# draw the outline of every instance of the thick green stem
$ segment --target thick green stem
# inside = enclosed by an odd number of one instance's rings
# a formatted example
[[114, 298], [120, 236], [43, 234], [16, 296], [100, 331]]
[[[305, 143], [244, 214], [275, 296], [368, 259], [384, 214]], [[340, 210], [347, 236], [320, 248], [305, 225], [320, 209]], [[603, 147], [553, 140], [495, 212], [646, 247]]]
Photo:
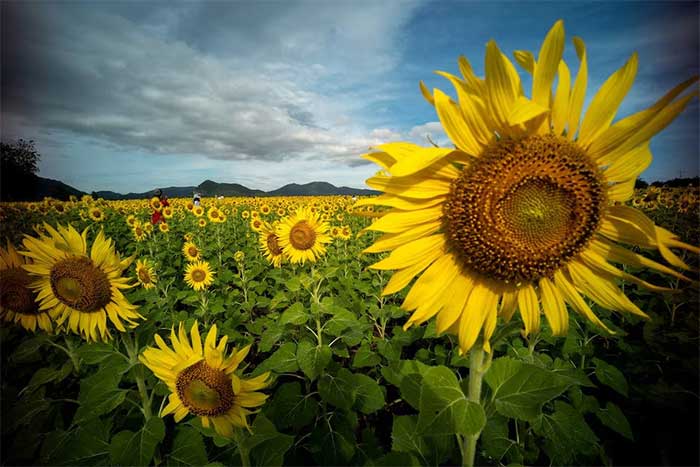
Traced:
[[241, 467], [250, 467], [251, 465], [248, 452], [244, 445], [243, 441], [245, 439], [241, 430], [236, 428], [234, 431], [234, 438], [237, 443], [238, 447], [239, 454], [241, 459]]
[[[484, 370], [483, 366], [484, 360], [484, 352], [480, 344], [476, 344], [470, 351], [470, 367], [468, 385], [468, 399], [480, 405], [481, 401], [481, 392]], [[464, 441], [464, 446], [462, 450], [463, 457], [462, 462], [462, 466], [473, 467], [475, 462], [476, 446], [481, 432], [471, 435], [465, 436]]]
[[151, 417], [152, 415], [151, 408], [151, 400], [146, 387], [144, 374], [143, 373], [143, 368], [138, 359], [138, 348], [137, 343], [133, 340], [129, 331], [122, 333], [125, 348], [126, 348], [130, 363], [133, 368], [133, 372], [137, 385], [138, 390], [142, 401], [143, 413], [147, 422]]

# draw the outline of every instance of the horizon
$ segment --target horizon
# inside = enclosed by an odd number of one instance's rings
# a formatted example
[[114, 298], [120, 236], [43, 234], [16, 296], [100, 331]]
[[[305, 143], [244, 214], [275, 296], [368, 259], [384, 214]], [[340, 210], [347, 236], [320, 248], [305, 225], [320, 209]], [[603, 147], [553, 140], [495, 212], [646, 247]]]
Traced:
[[[485, 43], [492, 38], [509, 58], [517, 48], [537, 52], [546, 33], [558, 18], [564, 19], [567, 40], [564, 58], [578, 70], [571, 38], [580, 35], [587, 44], [589, 74], [586, 107], [599, 87], [636, 50], [639, 54], [639, 69], [634, 85], [621, 106], [616, 120], [648, 107], [677, 84], [698, 73], [698, 3], [525, 3], [509, 9], [507, 3], [444, 3], [418, 0], [377, 4], [298, 2], [217, 3], [115, 2], [2, 2], [2, 140], [33, 139], [41, 155], [38, 176], [59, 180], [84, 192], [142, 193], [152, 186], [197, 186], [200, 180], [218, 179], [269, 192], [291, 183], [303, 184], [320, 181], [356, 189], [368, 189], [364, 182], [378, 168], [359, 157], [371, 146], [392, 141], [409, 141], [429, 146], [427, 135], [442, 146], [450, 145], [433, 108], [425, 102], [418, 88], [419, 80], [454, 95], [449, 83], [432, 71], [458, 72], [457, 57], [464, 54], [482, 77]], [[698, 176], [698, 152], [699, 105], [695, 98], [684, 112], [652, 141], [653, 163], [640, 177], [646, 181]], [[528, 75], [518, 68], [527, 96], [532, 85]]]

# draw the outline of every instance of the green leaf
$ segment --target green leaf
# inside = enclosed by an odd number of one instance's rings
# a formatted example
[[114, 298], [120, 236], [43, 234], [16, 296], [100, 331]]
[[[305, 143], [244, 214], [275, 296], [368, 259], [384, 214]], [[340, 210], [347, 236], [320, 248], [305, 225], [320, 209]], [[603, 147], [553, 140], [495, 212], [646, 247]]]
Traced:
[[597, 379], [603, 384], [610, 387], [619, 393], [625, 396], [628, 396], [628, 384], [622, 372], [617, 368], [598, 358], [592, 358], [595, 365], [595, 374]]
[[478, 403], [468, 400], [464, 394], [453, 371], [446, 367], [440, 366], [429, 369], [425, 374], [421, 387], [418, 423], [417, 427], [420, 432], [432, 435], [464, 434], [469, 435], [478, 433], [484, 426], [486, 420], [484, 410]]
[[278, 322], [283, 325], [288, 324], [300, 325], [306, 323], [308, 319], [308, 314], [305, 309], [303, 304], [299, 302], [295, 302], [295, 303], [285, 310], [282, 314]]
[[[555, 373], [533, 365], [520, 363], [511, 359], [507, 360], [502, 358], [495, 361], [485, 376], [486, 381], [492, 389], [496, 410], [504, 416], [524, 420], [533, 420], [540, 414], [543, 404], [564, 392], [569, 384], [560, 380]], [[491, 373], [495, 364], [497, 366], [495, 372]]]
[[278, 373], [291, 372], [296, 372], [299, 368], [296, 355], [297, 345], [291, 341], [284, 344], [267, 359], [258, 366], [253, 373], [253, 375], [259, 375], [266, 371], [274, 371]]
[[355, 381], [354, 375], [348, 369], [341, 368], [336, 376], [327, 373], [322, 376], [318, 383], [318, 388], [321, 398], [327, 402], [341, 409], [349, 410], [355, 402], [356, 392], [354, 387]]
[[114, 355], [102, 362], [99, 371], [87, 378], [82, 379], [80, 383], [80, 390], [78, 398], [80, 404], [74, 416], [73, 423], [78, 424], [98, 416], [112, 411], [124, 401], [127, 391], [117, 387], [123, 375], [129, 369], [129, 364], [119, 355]]
[[631, 427], [627, 419], [624, 414], [618, 406], [610, 402], [607, 402], [605, 409], [599, 409], [596, 413], [596, 415], [603, 424], [630, 440], [634, 442], [634, 439]]
[[310, 437], [311, 447], [314, 460], [320, 465], [349, 465], [354, 454], [357, 443], [354, 434], [353, 428], [348, 419], [338, 412], [334, 412], [324, 420], [317, 424]]
[[422, 436], [419, 434], [417, 429], [418, 417], [410, 415], [404, 416], [395, 416], [393, 417], [392, 436], [392, 450], [402, 452], [413, 452], [423, 457], [427, 456], [428, 447]]
[[368, 414], [372, 413], [384, 407], [385, 403], [384, 393], [380, 385], [373, 379], [368, 376], [361, 374], [354, 374], [354, 391], [356, 394], [356, 401], [354, 405], [357, 409], [363, 413]]
[[33, 390], [37, 387], [41, 386], [50, 382], [56, 379], [60, 375], [60, 371], [54, 368], [48, 367], [44, 367], [38, 369], [33, 375], [29, 382], [21, 392], [20, 390], [20, 395], [27, 391], [31, 392]]
[[306, 341], [302, 341], [298, 344], [297, 351], [297, 361], [300, 368], [309, 379], [313, 381], [320, 375], [330, 362], [332, 358], [332, 353], [330, 348], [326, 346], [318, 346]]
[[338, 307], [333, 307], [334, 312], [332, 318], [328, 321], [326, 323], [324, 327], [325, 332], [332, 336], [340, 336], [346, 329], [356, 327], [358, 326], [358, 319], [355, 314], [346, 309]]
[[260, 352], [266, 352], [270, 351], [273, 347], [279, 340], [284, 334], [284, 326], [275, 323], [265, 330], [262, 334], [259, 343], [258, 348]]
[[113, 463], [123, 465], [149, 465], [153, 457], [157, 444], [163, 440], [165, 433], [165, 426], [163, 420], [159, 417], [151, 417], [146, 423], [143, 428], [135, 433], [128, 431], [122, 431], [113, 437], [110, 446], [110, 456]]
[[598, 450], [598, 439], [592, 431], [581, 414], [574, 408], [568, 404], [561, 401], [554, 401], [554, 413], [550, 415], [545, 414], [532, 426], [538, 434], [545, 437], [544, 449], [548, 454], [552, 463], [557, 464], [568, 464], [579, 455], [590, 456], [595, 454]]
[[415, 457], [409, 453], [403, 452], [390, 452], [379, 458], [372, 460], [365, 465], [365, 467], [418, 467], [421, 465]]
[[273, 423], [268, 420], [264, 415], [261, 414], [256, 417], [251, 429], [254, 434], [245, 439], [244, 444], [249, 453], [254, 466], [279, 466], [283, 465], [284, 455], [294, 442], [294, 436], [279, 433], [276, 429]]
[[371, 350], [369, 344], [362, 344], [357, 351], [354, 356], [351, 367], [356, 368], [373, 367], [377, 365], [381, 362], [381, 357]]
[[206, 465], [208, 461], [206, 450], [202, 436], [196, 429], [182, 425], [178, 430], [172, 445], [172, 450], [168, 456], [168, 465], [177, 466]]
[[40, 354], [37, 352], [40, 347], [45, 344], [48, 339], [45, 335], [38, 335], [38, 336], [30, 338], [21, 342], [10, 356], [10, 360], [17, 363], [40, 360]]
[[318, 400], [310, 396], [302, 394], [300, 382], [291, 382], [280, 386], [270, 401], [267, 412], [280, 428], [286, 428], [291, 427], [297, 430], [312, 423], [316, 417], [319, 406]]
[[406, 376], [412, 374], [422, 374], [430, 368], [430, 366], [416, 360], [402, 360], [397, 362], [393, 362], [388, 365], [381, 368], [382, 375], [387, 381], [395, 386], [400, 387], [402, 379]]
[[481, 434], [480, 438], [481, 446], [488, 457], [500, 461], [511, 449], [518, 450], [517, 442], [509, 438], [508, 419], [498, 415], [496, 415], [489, 418]]

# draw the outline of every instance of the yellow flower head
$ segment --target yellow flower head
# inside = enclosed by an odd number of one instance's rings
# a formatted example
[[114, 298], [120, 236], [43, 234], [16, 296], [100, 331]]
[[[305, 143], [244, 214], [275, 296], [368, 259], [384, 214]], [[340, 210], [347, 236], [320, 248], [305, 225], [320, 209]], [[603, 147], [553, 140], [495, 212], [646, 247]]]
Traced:
[[165, 222], [160, 222], [158, 225], [160, 231], [164, 233], [170, 232], [169, 231], [169, 225]]
[[43, 225], [49, 235], [40, 235], [38, 239], [26, 235], [23, 243], [26, 251], [20, 252], [25, 256], [33, 259], [35, 263], [22, 266], [37, 280], [30, 286], [37, 291], [40, 299], [40, 310], [47, 310], [56, 321], [59, 328], [69, 330], [90, 341], [106, 340], [111, 337], [107, 325], [107, 317], [119, 331], [126, 331], [123, 320], [131, 327], [135, 327], [138, 319], [144, 319], [122, 294], [121, 290], [131, 287], [128, 279], [121, 274], [131, 263], [133, 258], [121, 259], [114, 247], [113, 241], [105, 237], [101, 230], [94, 240], [88, 256], [87, 229], [80, 235], [71, 225], [67, 229], [59, 224], [56, 229], [47, 224]]
[[484, 349], [490, 351], [489, 341], [500, 315], [506, 322], [518, 309], [527, 334], [539, 331], [542, 312], [556, 336], [568, 332], [567, 304], [599, 326], [607, 329], [581, 295], [605, 308], [647, 317], [615, 284], [621, 278], [653, 290], [665, 290], [628, 274], [610, 262], [649, 267], [685, 279], [680, 273], [622, 247], [621, 243], [659, 250], [664, 259], [676, 268], [689, 268], [670, 248], [675, 247], [700, 252], [632, 207], [614, 204], [631, 199], [636, 178], [651, 162], [649, 139], [674, 119], [698, 93], [680, 94], [697, 80], [685, 80], [648, 109], [613, 123], [618, 108], [631, 86], [637, 70], [636, 53], [603, 84], [581, 119], [588, 74], [586, 45], [579, 37], [573, 40], [580, 63], [575, 81], [562, 58], [565, 42], [563, 21], [558, 21], [547, 34], [537, 58], [529, 52], [516, 51], [516, 61], [533, 77], [531, 97], [524, 96], [517, 69], [492, 40], [486, 46], [485, 79], [476, 76], [466, 58], [459, 58], [460, 76], [439, 72], [455, 86], [457, 102], [436, 88], [431, 94], [421, 82], [422, 95], [434, 106], [441, 123], [454, 148], [423, 147], [408, 143], [386, 143], [364, 157], [384, 168], [366, 183], [385, 194], [358, 202], [356, 206], [375, 204], [392, 208], [367, 229], [385, 233], [365, 252], [392, 252], [389, 256], [371, 267], [396, 271], [382, 294], [396, 293], [418, 276], [401, 307], [413, 312], [405, 327], [437, 317], [437, 331], [457, 334], [462, 353], [470, 349], [483, 332]]
[[205, 261], [198, 261], [189, 264], [186, 268], [185, 277], [184, 277], [187, 284], [195, 290], [198, 291], [206, 288], [212, 284], [214, 272], [211, 271], [209, 263]]
[[46, 310], [40, 310], [36, 298], [36, 293], [30, 286], [33, 279], [23, 267], [26, 264], [32, 264], [31, 259], [21, 257], [9, 241], [6, 248], [0, 248], [0, 318], [5, 321], [17, 323], [27, 330], [35, 332], [37, 327], [47, 332], [52, 332], [53, 328], [52, 321]]
[[201, 257], [201, 252], [197, 246], [193, 243], [189, 241], [183, 244], [182, 252], [188, 262], [193, 262], [198, 261]]
[[315, 262], [318, 258], [326, 253], [325, 244], [331, 243], [331, 239], [326, 232], [330, 229], [327, 223], [320, 221], [318, 214], [310, 212], [310, 209], [302, 208], [298, 208], [294, 214], [283, 220], [278, 225], [276, 230], [279, 245], [282, 249], [286, 258], [287, 258], [293, 263]]
[[284, 257], [282, 248], [280, 246], [275, 227], [268, 225], [270, 224], [265, 223], [262, 230], [260, 231], [259, 244], [261, 252], [265, 255], [266, 259], [275, 267], [280, 267], [283, 261]]
[[159, 335], [155, 335], [156, 347], [147, 347], [138, 359], [168, 386], [170, 393], [167, 404], [160, 413], [162, 417], [172, 414], [178, 423], [189, 414], [199, 417], [204, 428], [212, 426], [216, 432], [225, 437], [232, 438], [234, 427], [249, 428], [247, 417], [264, 404], [268, 396], [259, 391], [269, 385], [269, 371], [253, 378], [247, 379], [234, 374], [250, 350], [250, 345], [239, 350], [235, 349], [228, 355], [226, 351], [227, 336], [223, 336], [217, 343], [217, 325], [212, 326], [203, 343], [200, 336], [196, 320], [190, 331], [191, 340], [187, 335], [183, 322], [179, 323], [177, 335], [173, 327], [170, 336], [171, 348]]
[[143, 287], [147, 289], [154, 288], [157, 281], [157, 276], [152, 265], [151, 265], [147, 259], [142, 260], [137, 260], [136, 271], [136, 277], [138, 281]]
[[245, 253], [242, 251], [239, 250], [235, 252], [233, 256], [234, 261], [240, 264], [241, 262], [242, 264], [245, 258]]

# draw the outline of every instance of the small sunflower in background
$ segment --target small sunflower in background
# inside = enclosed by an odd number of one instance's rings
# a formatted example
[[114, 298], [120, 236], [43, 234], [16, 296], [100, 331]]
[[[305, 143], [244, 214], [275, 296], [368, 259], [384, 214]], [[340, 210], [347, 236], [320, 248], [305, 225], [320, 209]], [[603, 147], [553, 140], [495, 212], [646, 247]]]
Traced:
[[202, 218], [198, 220], [198, 225], [201, 229], [202, 228], [206, 227], [207, 223], [208, 222], [204, 219]]
[[632, 199], [636, 179], [651, 164], [650, 139], [667, 125], [697, 96], [697, 90], [679, 97], [698, 80], [694, 77], [680, 84], [647, 109], [613, 123], [619, 107], [633, 83], [638, 63], [636, 53], [603, 84], [581, 119], [588, 77], [587, 54], [584, 42], [576, 36], [573, 41], [580, 64], [574, 83], [563, 57], [565, 41], [563, 21], [558, 21], [547, 34], [536, 60], [531, 52], [517, 51], [514, 58], [532, 77], [532, 97], [525, 97], [517, 69], [492, 40], [486, 45], [485, 78], [477, 77], [465, 57], [459, 58], [461, 77], [439, 72], [455, 86], [458, 102], [436, 88], [431, 94], [421, 82], [421, 89], [426, 100], [434, 106], [441, 123], [454, 148], [422, 147], [408, 143], [388, 143], [363, 156], [384, 169], [366, 183], [385, 194], [356, 203], [392, 207], [367, 229], [384, 233], [365, 253], [392, 252], [389, 256], [371, 267], [382, 270], [396, 270], [382, 294], [395, 294], [416, 278], [401, 307], [413, 313], [405, 327], [437, 317], [437, 332], [457, 334], [461, 353], [469, 351], [483, 331], [483, 347], [487, 352], [499, 315], [507, 322], [518, 308], [523, 321], [525, 336], [539, 331], [542, 311], [555, 335], [565, 335], [569, 324], [567, 304], [601, 328], [608, 329], [590, 308], [583, 295], [603, 308], [648, 317], [615, 283], [620, 278], [654, 291], [669, 290], [645, 282], [610, 263], [646, 267], [687, 280], [682, 274], [623, 247], [627, 245], [658, 250], [665, 261], [680, 269], [690, 269], [670, 248], [700, 252], [632, 207], [614, 204]]
[[253, 218], [250, 223], [251, 228], [255, 231], [257, 232], [261, 232], [264, 222], [262, 219], [258, 218]]
[[51, 318], [45, 310], [40, 310], [36, 298], [36, 293], [30, 286], [33, 280], [23, 266], [32, 262], [19, 255], [12, 244], [8, 242], [6, 248], [0, 248], [0, 318], [5, 321], [17, 323], [27, 330], [35, 332], [37, 327], [49, 333], [53, 331], [53, 326]]
[[141, 242], [142, 241], [146, 238], [148, 234], [142, 225], [136, 223], [133, 228], [132, 231], [134, 237], [137, 242]]
[[280, 217], [284, 216], [286, 214], [286, 210], [282, 207], [279, 207], [276, 211], [277, 215]]
[[198, 262], [191, 263], [186, 267], [185, 276], [184, 278], [187, 284], [195, 290], [198, 291], [205, 289], [213, 283], [213, 278], [214, 272], [211, 271], [209, 263], [205, 261], [196, 261]]
[[259, 241], [260, 249], [270, 264], [277, 268], [281, 266], [284, 258], [283, 251], [279, 244], [279, 240], [275, 228], [267, 223], [265, 223], [260, 233]]
[[168, 398], [168, 403], [160, 413], [161, 418], [173, 413], [176, 424], [180, 422], [189, 414], [199, 417], [204, 428], [212, 426], [217, 433], [228, 438], [232, 437], [234, 428], [249, 428], [247, 417], [256, 412], [256, 409], [264, 404], [268, 396], [260, 391], [269, 385], [269, 371], [256, 377], [248, 379], [237, 376], [236, 371], [249, 352], [250, 345], [239, 350], [233, 349], [229, 355], [226, 351], [227, 336], [223, 335], [217, 344], [217, 326], [213, 325], [202, 343], [198, 324], [196, 320], [190, 331], [190, 339], [185, 331], [184, 323], [180, 322], [177, 335], [173, 327], [170, 335], [171, 349], [159, 335], [154, 335], [157, 347], [149, 347], [139, 356], [139, 360], [167, 385], [171, 393]]
[[245, 258], [245, 253], [242, 251], [239, 250], [235, 252], [233, 256], [234, 261], [240, 265], [244, 262]]
[[192, 242], [188, 241], [183, 244], [182, 252], [188, 262], [195, 262], [201, 260], [201, 252], [197, 246]]
[[174, 210], [172, 206], [167, 206], [162, 209], [162, 213], [164, 218], [169, 219], [173, 218], [174, 214]]
[[241, 217], [242, 219], [246, 219], [250, 218], [250, 212], [246, 210], [245, 210], [241, 212]]
[[128, 215], [126, 219], [126, 222], [129, 227], [133, 228], [136, 224], [138, 222], [136, 217], [132, 214], [130, 215]]
[[192, 213], [197, 217], [202, 217], [204, 214], [204, 208], [201, 206], [196, 206], [192, 209]]
[[149, 223], [145, 223], [147, 224], [143, 225], [143, 228], [147, 234], [148, 234], [152, 233], [154, 229], [153, 224]]
[[260, 212], [262, 215], [266, 215], [270, 214], [271, 210], [271, 209], [269, 205], [268, 205], [265, 204], [260, 207]]
[[123, 321], [130, 327], [138, 326], [137, 320], [144, 318], [123, 295], [121, 290], [132, 287], [127, 277], [122, 277], [122, 273], [131, 263], [133, 258], [122, 259], [116, 251], [112, 240], [105, 237], [103, 231], [98, 232], [88, 255], [87, 228], [81, 235], [72, 226], [64, 227], [59, 224], [56, 229], [47, 224], [43, 225], [49, 235], [41, 235], [37, 238], [26, 236], [22, 243], [27, 250], [19, 253], [34, 260], [33, 264], [26, 264], [22, 267], [31, 274], [35, 280], [30, 287], [37, 291], [41, 310], [47, 310], [56, 321], [59, 328], [64, 328], [80, 335], [88, 341], [107, 340], [111, 337], [107, 324], [108, 318], [119, 331], [127, 331]]
[[221, 223], [225, 221], [225, 217], [223, 213], [216, 207], [212, 206], [207, 212], [207, 216], [210, 221], [210, 222], [217, 223]]
[[194, 236], [192, 233], [188, 232], [183, 235], [184, 240], [187, 242], [192, 242], [194, 237]]
[[341, 227], [340, 231], [339, 238], [346, 240], [350, 239], [352, 235], [352, 229], [348, 226], [346, 225]]
[[149, 204], [149, 205], [152, 210], [160, 212], [161, 211], [163, 207], [162, 203], [158, 197], [156, 196], [155, 196], [150, 199]]
[[89, 218], [95, 222], [102, 222], [104, 219], [104, 214], [102, 210], [98, 207], [97, 206], [93, 206], [88, 209], [88, 214]]
[[294, 214], [282, 220], [277, 227], [278, 242], [286, 257], [293, 263], [315, 262], [318, 258], [326, 253], [325, 245], [332, 241], [327, 233], [330, 225], [319, 220], [319, 215], [306, 208], [298, 208]]
[[149, 289], [154, 288], [157, 281], [157, 276], [154, 270], [154, 268], [147, 259], [142, 260], [137, 260], [136, 269], [136, 276], [138, 281], [145, 289]]
[[165, 222], [160, 222], [158, 225], [160, 232], [166, 233], [170, 231], [169, 225]]

